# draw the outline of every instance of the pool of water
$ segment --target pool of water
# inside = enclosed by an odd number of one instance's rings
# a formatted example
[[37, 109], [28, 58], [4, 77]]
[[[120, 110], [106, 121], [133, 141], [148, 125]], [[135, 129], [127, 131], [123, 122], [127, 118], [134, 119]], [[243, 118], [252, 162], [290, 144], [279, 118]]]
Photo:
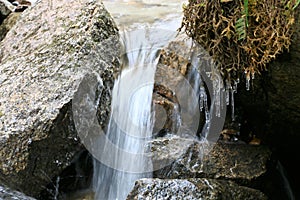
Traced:
[[123, 0], [113, 0], [109, 1], [105, 0], [103, 2], [108, 11], [109, 11], [115, 20], [120, 30], [138, 26], [142, 27], [147, 26], [152, 26], [156, 27], [157, 26], [170, 30], [175, 30], [180, 27], [181, 20], [182, 16], [182, 4], [187, 1], [177, 0]]

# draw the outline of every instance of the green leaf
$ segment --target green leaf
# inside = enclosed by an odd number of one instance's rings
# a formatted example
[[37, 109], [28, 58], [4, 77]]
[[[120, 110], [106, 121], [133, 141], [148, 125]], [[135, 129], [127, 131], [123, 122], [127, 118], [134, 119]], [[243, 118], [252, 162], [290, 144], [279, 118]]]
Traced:
[[205, 7], [206, 4], [204, 3], [199, 3], [195, 5], [198, 7]]
[[248, 2], [249, 4], [248, 0], [244, 0], [244, 11], [245, 19], [246, 27], [248, 27], [248, 19], [249, 15], [248, 6]]
[[248, 0], [244, 0], [244, 3], [242, 13], [243, 14], [242, 17], [237, 20], [235, 24], [235, 28], [236, 32], [238, 35], [238, 40], [244, 40], [246, 37], [247, 30], [248, 24], [248, 18], [249, 14], [248, 7], [248, 2], [249, 4]]
[[293, 8], [294, 11], [299, 5], [300, 3], [300, 0], [297, 0], [297, 1], [294, 7]]
[[242, 40], [246, 38], [246, 24], [245, 19], [246, 18], [242, 17], [240, 18], [239, 18], [235, 24], [236, 33], [238, 34], [238, 40]]

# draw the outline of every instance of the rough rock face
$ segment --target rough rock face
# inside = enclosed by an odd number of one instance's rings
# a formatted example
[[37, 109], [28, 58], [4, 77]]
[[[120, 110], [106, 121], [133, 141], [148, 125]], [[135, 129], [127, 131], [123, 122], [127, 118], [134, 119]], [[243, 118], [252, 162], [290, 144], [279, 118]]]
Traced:
[[78, 150], [83, 148], [77, 136], [72, 117], [72, 99], [81, 81], [87, 72], [97, 72], [103, 81], [103, 89], [101, 95], [98, 115], [101, 126], [105, 126], [110, 110], [110, 92], [113, 84], [114, 78], [119, 69], [118, 46], [118, 31], [113, 20], [100, 1], [94, 0], [53, 0], [51, 1], [42, 1], [35, 6], [24, 11], [19, 21], [8, 33], [1, 43], [0, 62], [0, 181], [12, 188], [20, 190], [29, 195], [36, 196], [53, 177], [61, 172], [72, 160], [74, 155]]
[[280, 126], [284, 126], [278, 131], [287, 132], [292, 135], [299, 135], [300, 121], [300, 65], [299, 61], [300, 55], [300, 14], [298, 14], [297, 24], [298, 25], [293, 38], [293, 42], [290, 48], [290, 52], [285, 54], [276, 61], [271, 64], [271, 76], [272, 74], [271, 84], [274, 88], [268, 92], [270, 102], [271, 118], [273, 120], [273, 125], [277, 124], [274, 128], [279, 128]]
[[6, 36], [7, 32], [11, 29], [18, 19], [21, 13], [11, 13], [8, 17], [4, 19], [4, 20], [0, 26], [0, 41]]
[[194, 145], [194, 141], [189, 139], [185, 139], [178, 137], [172, 137], [170, 138], [159, 138], [152, 140], [150, 144], [151, 148], [151, 151], [153, 155], [153, 160], [152, 158], [153, 165], [153, 169], [156, 170], [160, 171], [160, 170], [176, 161], [187, 152], [189, 148], [193, 145]]
[[[154, 151], [153, 163], [157, 165], [157, 163], [171, 163], [170, 165], [154, 172], [154, 177], [163, 178], [200, 178], [198, 177], [212, 178], [227, 179], [240, 181], [246, 184], [263, 176], [267, 170], [267, 165], [271, 155], [270, 151], [265, 146], [254, 146], [242, 144], [232, 144], [218, 143], [214, 146], [213, 146], [210, 152], [203, 155], [203, 153], [211, 148], [211, 147], [206, 144], [200, 143], [194, 141], [178, 138], [161, 138], [163, 139], [158, 139], [152, 142], [152, 151]], [[172, 152], [171, 154], [167, 152]]]
[[140, 199], [138, 200], [151, 199], [184, 199], [197, 200], [201, 199], [220, 200], [220, 199], [243, 200], [247, 199], [248, 200], [252, 199], [254, 200], [258, 199], [262, 200], [267, 198], [264, 194], [257, 190], [244, 187], [238, 185], [230, 181], [225, 181], [208, 179], [200, 178], [197, 179], [188, 179], [184, 180], [178, 179], [142, 179], [137, 181], [133, 189], [128, 196], [126, 200], [133, 200]]
[[1, 186], [0, 187], [0, 199], [7, 200], [34, 200], [36, 199], [27, 196], [22, 193], [18, 192], [19, 191], [14, 191], [8, 188]]

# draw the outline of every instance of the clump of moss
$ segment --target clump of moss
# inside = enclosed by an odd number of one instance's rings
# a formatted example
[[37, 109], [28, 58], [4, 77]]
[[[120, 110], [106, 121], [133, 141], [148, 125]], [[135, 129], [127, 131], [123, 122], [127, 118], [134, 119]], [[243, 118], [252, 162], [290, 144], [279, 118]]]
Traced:
[[213, 0], [189, 0], [189, 4], [184, 6], [184, 17], [181, 29], [184, 29], [186, 33], [206, 49], [216, 62], [219, 67], [223, 77], [230, 81], [237, 80], [242, 73], [246, 75], [247, 80], [253, 78], [255, 73], [259, 73], [266, 69], [266, 65], [284, 50], [289, 48], [295, 25], [295, 10], [300, 1], [296, 0]]

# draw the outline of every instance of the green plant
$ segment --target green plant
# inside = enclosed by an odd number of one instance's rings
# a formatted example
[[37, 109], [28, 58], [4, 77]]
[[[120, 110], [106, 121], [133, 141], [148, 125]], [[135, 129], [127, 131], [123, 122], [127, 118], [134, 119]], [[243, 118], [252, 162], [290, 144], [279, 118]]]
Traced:
[[299, 6], [300, 2], [300, 0], [297, 0], [295, 6], [294, 4], [293, 10], [294, 10]]
[[244, 0], [243, 8], [242, 13], [242, 14], [241, 18], [238, 19], [235, 24], [235, 30], [238, 35], [238, 40], [243, 40], [245, 39], [247, 34], [248, 20], [249, 15], [248, 4], [249, 3], [248, 0]]

